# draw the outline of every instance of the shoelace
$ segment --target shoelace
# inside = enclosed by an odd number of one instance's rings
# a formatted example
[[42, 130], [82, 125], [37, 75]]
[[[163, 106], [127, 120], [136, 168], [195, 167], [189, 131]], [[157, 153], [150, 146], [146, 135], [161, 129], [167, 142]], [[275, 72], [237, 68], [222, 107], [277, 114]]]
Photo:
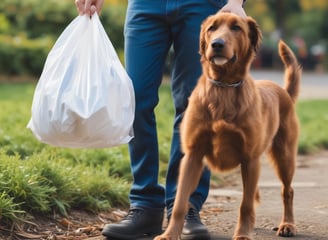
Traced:
[[130, 209], [128, 213], [125, 217], [124, 219], [127, 220], [131, 220], [138, 217], [143, 211], [140, 209]]
[[193, 208], [190, 208], [188, 211], [187, 215], [186, 215], [185, 219], [189, 221], [200, 222], [201, 222], [200, 219], [200, 218], [199, 214], [197, 210]]

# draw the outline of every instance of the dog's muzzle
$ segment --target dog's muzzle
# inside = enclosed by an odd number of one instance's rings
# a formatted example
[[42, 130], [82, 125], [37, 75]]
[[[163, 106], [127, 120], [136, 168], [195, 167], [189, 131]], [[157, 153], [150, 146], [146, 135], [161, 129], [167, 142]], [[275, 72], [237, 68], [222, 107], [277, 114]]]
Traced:
[[236, 62], [237, 58], [235, 54], [232, 56], [233, 57], [229, 59], [223, 56], [219, 55], [214, 55], [214, 56], [210, 58], [211, 63], [216, 64], [214, 65], [220, 66], [225, 64], [229, 62], [230, 63], [232, 63]]
[[214, 39], [211, 43], [211, 46], [214, 51], [217, 52], [221, 52], [223, 49], [225, 45], [225, 40], [221, 38], [216, 38], [218, 39]]
[[228, 62], [233, 63], [237, 60], [235, 53], [231, 59], [230, 57], [230, 59], [223, 55], [223, 51], [225, 46], [225, 40], [221, 38], [216, 38], [218, 39], [214, 39], [211, 43], [212, 50], [214, 54], [213, 55], [210, 59], [210, 61], [214, 64], [219, 66], [224, 64]]

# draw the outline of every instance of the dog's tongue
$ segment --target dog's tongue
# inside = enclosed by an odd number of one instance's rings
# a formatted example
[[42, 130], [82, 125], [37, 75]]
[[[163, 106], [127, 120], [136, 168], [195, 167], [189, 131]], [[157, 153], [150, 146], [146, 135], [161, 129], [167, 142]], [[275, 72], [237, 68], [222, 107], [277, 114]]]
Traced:
[[225, 64], [228, 60], [227, 58], [223, 57], [214, 57], [213, 60], [212, 60], [215, 65], [221, 65]]

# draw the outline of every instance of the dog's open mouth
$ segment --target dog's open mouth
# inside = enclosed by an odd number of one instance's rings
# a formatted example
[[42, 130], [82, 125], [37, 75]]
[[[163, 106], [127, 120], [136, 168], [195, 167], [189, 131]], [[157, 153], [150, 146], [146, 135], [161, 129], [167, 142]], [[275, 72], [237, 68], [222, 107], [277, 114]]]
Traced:
[[214, 56], [211, 58], [211, 62], [216, 65], [221, 66], [219, 65], [223, 65], [228, 62], [228, 58], [227, 58], [223, 56]]
[[233, 55], [232, 59], [231, 57], [230, 59], [224, 56], [218, 55], [216, 55], [212, 57], [211, 56], [210, 60], [212, 63], [218, 66], [221, 66], [229, 62], [232, 63], [234, 63], [235, 62], [237, 58], [236, 55]]

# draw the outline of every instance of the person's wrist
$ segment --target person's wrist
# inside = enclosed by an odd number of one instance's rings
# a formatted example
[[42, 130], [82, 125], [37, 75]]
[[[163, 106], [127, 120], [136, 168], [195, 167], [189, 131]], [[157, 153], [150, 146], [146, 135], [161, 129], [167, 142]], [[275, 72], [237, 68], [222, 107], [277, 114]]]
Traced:
[[231, 0], [230, 1], [235, 3], [233, 4], [241, 4], [242, 7], [244, 7], [244, 5], [246, 1], [247, 0], [234, 0], [236, 1]]

